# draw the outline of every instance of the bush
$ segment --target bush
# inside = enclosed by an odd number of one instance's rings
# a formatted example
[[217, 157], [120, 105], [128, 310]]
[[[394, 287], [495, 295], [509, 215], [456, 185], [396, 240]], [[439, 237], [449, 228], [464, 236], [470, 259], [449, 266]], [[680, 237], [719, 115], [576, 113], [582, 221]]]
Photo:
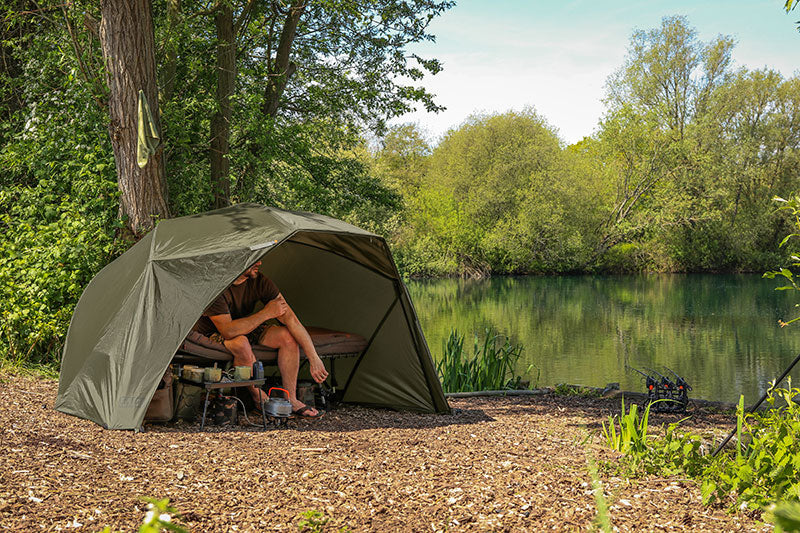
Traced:
[[114, 238], [114, 217], [109, 213], [94, 213], [67, 199], [58, 204], [39, 204], [35, 201], [41, 192], [41, 187], [0, 192], [0, 222], [7, 236], [0, 241], [0, 293], [4, 302], [0, 310], [0, 348], [9, 360], [22, 364], [35, 363], [55, 364], [59, 359], [65, 333], [74, 307], [83, 289], [97, 272], [120, 251], [123, 245]]
[[[800, 432], [800, 407], [794, 401], [800, 394], [800, 389], [791, 388], [791, 381], [788, 389], [775, 389], [766, 399], [771, 408], [765, 412], [745, 414], [741, 401], [737, 419], [737, 445], [735, 453], [730, 452], [720, 456], [704, 471], [702, 488], [705, 503], [725, 500], [728, 494], [736, 494], [736, 504], [742, 503], [751, 508], [759, 509], [777, 500], [800, 500], [800, 442], [796, 437]], [[779, 408], [774, 407], [778, 398], [787, 404]]]
[[[116, 239], [118, 227], [118, 197], [113, 156], [102, 113], [85, 93], [76, 88], [66, 89], [46, 97], [37, 96], [37, 105], [28, 112], [20, 111], [18, 120], [25, 123], [0, 150], [0, 258], [0, 358], [16, 366], [57, 365], [71, 314], [83, 289], [96, 273], [128, 245]], [[27, 89], [32, 91], [37, 83], [28, 79]]]

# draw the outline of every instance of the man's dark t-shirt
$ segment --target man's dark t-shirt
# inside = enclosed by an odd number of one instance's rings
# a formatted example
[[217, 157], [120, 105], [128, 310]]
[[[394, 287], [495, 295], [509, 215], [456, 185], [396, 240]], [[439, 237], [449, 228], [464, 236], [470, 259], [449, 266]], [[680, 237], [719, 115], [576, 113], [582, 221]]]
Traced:
[[276, 285], [268, 278], [259, 273], [255, 279], [249, 278], [243, 283], [239, 285], [231, 285], [205, 310], [193, 329], [206, 336], [218, 332], [209, 317], [227, 314], [234, 320], [248, 316], [253, 313], [255, 306], [259, 301], [265, 304], [277, 297], [280, 292]]

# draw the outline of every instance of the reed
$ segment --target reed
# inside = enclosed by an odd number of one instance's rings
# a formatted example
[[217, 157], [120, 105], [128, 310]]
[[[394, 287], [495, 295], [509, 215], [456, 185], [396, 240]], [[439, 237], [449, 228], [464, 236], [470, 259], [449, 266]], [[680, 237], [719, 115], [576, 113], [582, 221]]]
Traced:
[[465, 392], [485, 390], [515, 389], [520, 388], [522, 376], [515, 373], [516, 366], [522, 354], [523, 346], [512, 344], [509, 338], [495, 333], [487, 328], [483, 340], [475, 335], [472, 355], [467, 355], [464, 350], [464, 336], [453, 330], [444, 345], [443, 354], [437, 363], [437, 370], [445, 392]]
[[[626, 414], [623, 396], [620, 416], [614, 415], [609, 416], [608, 426], [602, 423], [603, 434], [609, 446], [614, 449], [623, 453], [642, 454], [646, 452], [648, 447], [648, 430], [650, 409], [653, 402], [649, 403], [640, 418], [638, 411], [638, 406], [634, 404], [630, 405], [630, 410]], [[656, 400], [660, 402], [665, 400]]]

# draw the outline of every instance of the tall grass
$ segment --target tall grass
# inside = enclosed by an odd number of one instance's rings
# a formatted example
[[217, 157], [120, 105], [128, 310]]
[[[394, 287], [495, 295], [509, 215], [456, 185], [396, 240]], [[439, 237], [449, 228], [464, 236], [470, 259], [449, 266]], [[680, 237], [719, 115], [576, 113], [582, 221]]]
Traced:
[[462, 392], [486, 390], [515, 389], [520, 387], [523, 377], [515, 373], [516, 366], [522, 354], [523, 346], [512, 344], [509, 338], [495, 333], [487, 328], [483, 340], [475, 335], [472, 355], [468, 356], [464, 350], [464, 336], [453, 330], [444, 345], [443, 355], [437, 363], [437, 370], [445, 392]]
[[631, 404], [629, 412], [625, 413], [625, 405], [623, 396], [620, 416], [613, 415], [609, 416], [608, 427], [602, 422], [603, 434], [609, 446], [614, 449], [623, 453], [630, 453], [637, 454], [645, 452], [647, 448], [647, 436], [649, 421], [650, 408], [652, 404], [648, 404], [640, 418], [638, 412], [638, 405]]

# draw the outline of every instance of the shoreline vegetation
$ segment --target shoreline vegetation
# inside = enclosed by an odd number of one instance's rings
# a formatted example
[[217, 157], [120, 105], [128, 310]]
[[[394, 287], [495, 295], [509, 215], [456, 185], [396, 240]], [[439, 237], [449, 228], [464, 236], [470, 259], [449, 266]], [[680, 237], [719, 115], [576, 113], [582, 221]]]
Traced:
[[472, 271], [468, 272], [437, 275], [420, 273], [412, 274], [401, 272], [406, 280], [423, 281], [430, 281], [450, 279], [459, 279], [479, 281], [493, 278], [516, 277], [557, 277], [588, 276], [596, 275], [605, 276], [660, 275], [697, 275], [714, 274], [723, 275], [750, 274], [764, 275], [764, 270], [756, 269], [739, 269], [721, 270], [643, 270], [634, 272], [590, 271], [510, 273], [499, 273]]

